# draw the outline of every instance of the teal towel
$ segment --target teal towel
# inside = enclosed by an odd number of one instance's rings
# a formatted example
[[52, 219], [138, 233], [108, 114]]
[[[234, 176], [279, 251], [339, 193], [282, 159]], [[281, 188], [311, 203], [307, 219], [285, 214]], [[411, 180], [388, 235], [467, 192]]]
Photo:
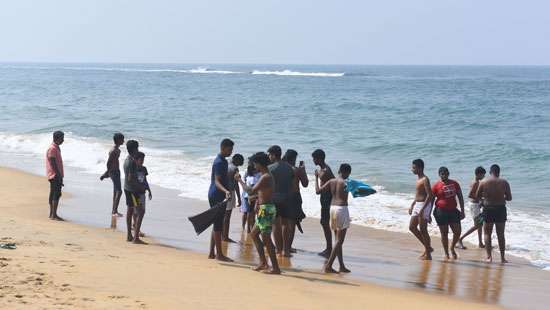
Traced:
[[347, 179], [346, 182], [346, 191], [350, 192], [354, 198], [361, 197], [365, 197], [375, 193], [377, 192], [367, 184], [356, 180], [351, 179]]

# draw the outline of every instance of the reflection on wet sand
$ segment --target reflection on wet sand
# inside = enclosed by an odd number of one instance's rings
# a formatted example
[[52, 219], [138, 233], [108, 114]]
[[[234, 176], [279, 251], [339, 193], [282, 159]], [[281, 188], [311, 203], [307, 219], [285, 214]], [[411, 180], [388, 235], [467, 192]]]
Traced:
[[470, 300], [489, 303], [499, 303], [502, 289], [502, 285], [505, 266], [497, 265], [491, 265], [480, 262], [479, 261], [428, 261], [420, 262], [416, 271], [411, 273], [412, 281], [409, 281], [416, 287], [424, 290], [438, 292], [453, 296], [464, 297]]

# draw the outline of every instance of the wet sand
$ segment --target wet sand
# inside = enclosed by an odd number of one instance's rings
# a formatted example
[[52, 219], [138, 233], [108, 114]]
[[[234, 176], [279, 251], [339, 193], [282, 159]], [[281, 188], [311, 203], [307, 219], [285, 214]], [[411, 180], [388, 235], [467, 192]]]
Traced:
[[[128, 268], [119, 257], [137, 264], [147, 263], [144, 269], [154, 268], [155, 273], [147, 272], [145, 288], [163, 289], [162, 284], [151, 284], [150, 280], [174, 271], [190, 273], [179, 264], [187, 261], [193, 268], [207, 272], [216, 271], [230, 274], [228, 280], [235, 284], [228, 285], [227, 295], [264, 284], [262, 276], [244, 269], [257, 262], [254, 248], [240, 227], [240, 213], [236, 209], [233, 214], [231, 237], [240, 242], [235, 244], [224, 243], [230, 257], [236, 260], [237, 264], [217, 264], [205, 258], [209, 233], [197, 237], [186, 217], [206, 209], [206, 202], [180, 198], [176, 192], [154, 187], [154, 200], [149, 203], [143, 231], [159, 242], [179, 248], [178, 250], [155, 244], [143, 247], [132, 246], [123, 241], [124, 235], [110, 230], [110, 186], [103, 184], [91, 188], [86, 177], [81, 175], [65, 180], [71, 189], [71, 198], [65, 196], [60, 207], [60, 214], [73, 222], [99, 226], [94, 228], [68, 223], [55, 223], [43, 218], [47, 213], [46, 205], [47, 185], [45, 179], [6, 169], [0, 169], [0, 175], [18, 179], [1, 190], [10, 198], [1, 204], [3, 211], [1, 237], [18, 243], [18, 251], [1, 250], [0, 255], [10, 260], [2, 271], [24, 275], [34, 269], [39, 273], [49, 272], [51, 268], [77, 269], [81, 286], [71, 289], [72, 295], [63, 297], [69, 308], [76, 305], [83, 308], [90, 293], [106, 305], [124, 306], [126, 302], [137, 304], [143, 302], [147, 308], [160, 301], [148, 295], [140, 300], [131, 290], [125, 290], [122, 278], [131, 276], [115, 268]], [[316, 219], [308, 219], [303, 224], [305, 235], [298, 234], [295, 245], [299, 250], [295, 257], [281, 261], [286, 280], [277, 285], [298, 290], [321, 307], [327, 307], [332, 303], [323, 298], [324, 286], [328, 287], [328, 292], [362, 289], [374, 290], [374, 295], [360, 290], [360, 295], [376, 299], [385, 296], [382, 300], [384, 305], [396, 302], [402, 294], [420, 294], [418, 300], [429, 299], [422, 307], [438, 306], [464, 302], [476, 302], [463, 305], [472, 308], [479, 307], [479, 303], [500, 305], [512, 309], [545, 309], [546, 288], [550, 280], [549, 273], [530, 266], [526, 261], [511, 257], [512, 263], [505, 266], [481, 263], [483, 251], [475, 249], [460, 252], [460, 261], [442, 262], [439, 240], [434, 239], [434, 262], [423, 262], [416, 259], [420, 254], [419, 247], [411, 235], [377, 230], [353, 225], [343, 249], [347, 265], [353, 272], [348, 275], [323, 275], [320, 270], [324, 260], [315, 253], [323, 248], [320, 225]], [[18, 280], [14, 278], [0, 290], [0, 305], [10, 305], [22, 301], [16, 297]], [[104, 290], [100, 292], [88, 292], [95, 287], [88, 281], [96, 281], [116, 292], [124, 290], [123, 299]], [[202, 274], [190, 276], [195, 282], [194, 289], [199, 289], [199, 295], [209, 288]], [[357, 303], [359, 295], [352, 295], [351, 302], [347, 299], [344, 305], [359, 309], [366, 304]], [[67, 284], [58, 282], [46, 287], [53, 292]], [[13, 266], [14, 259], [21, 260], [19, 271], [4, 269]], [[182, 278], [163, 280], [177, 286]], [[164, 301], [155, 305], [170, 308], [173, 303]], [[85, 264], [96, 264], [95, 260], [102, 265], [95, 269]], [[407, 307], [418, 308], [415, 302], [406, 302]], [[204, 300], [194, 298], [196, 305], [204, 305]], [[24, 260], [31, 260], [36, 264], [29, 268]], [[163, 296], [169, 293], [179, 294], [173, 289], [167, 289]], [[181, 286], [190, 289], [187, 278]], [[44, 256], [42, 265], [35, 258]], [[109, 261], [113, 262], [115, 269], [108, 268]], [[79, 262], [91, 269], [82, 270]], [[384, 292], [392, 292], [390, 300]], [[120, 220], [117, 228], [124, 228]], [[144, 261], [135, 262], [133, 256]], [[207, 273], [216, 278], [218, 273]], [[17, 188], [17, 182], [26, 184]], [[130, 275], [139, 279], [139, 273]], [[120, 211], [126, 211], [122, 203]]]

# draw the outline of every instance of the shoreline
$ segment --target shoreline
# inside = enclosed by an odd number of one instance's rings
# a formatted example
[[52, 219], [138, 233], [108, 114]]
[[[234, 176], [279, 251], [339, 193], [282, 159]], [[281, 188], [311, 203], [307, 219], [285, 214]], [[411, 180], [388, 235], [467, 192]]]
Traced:
[[[0, 176], [13, 181], [0, 189], [5, 199], [0, 204], [4, 216], [0, 220], [1, 242], [13, 242], [18, 245], [16, 250], [0, 250], [2, 271], [5, 275], [0, 291], [0, 306], [34, 308], [56, 307], [61, 309], [84, 308], [122, 308], [126, 307], [159, 309], [188, 308], [204, 307], [213, 309], [256, 308], [255, 305], [269, 303], [267, 308], [280, 308], [299, 309], [306, 305], [313, 308], [332, 308], [344, 304], [347, 308], [359, 309], [369, 305], [376, 307], [395, 307], [407, 305], [415, 309], [431, 309], [433, 305], [444, 303], [449, 309], [460, 309], [467, 305], [470, 309], [495, 309], [494, 306], [473, 303], [430, 294], [384, 287], [353, 280], [343, 277], [328, 276], [309, 271], [283, 268], [284, 276], [270, 276], [247, 270], [249, 266], [241, 263], [220, 264], [194, 252], [168, 247], [151, 240], [149, 246], [137, 246], [123, 241], [123, 233], [73, 223], [51, 221], [45, 217], [47, 189], [45, 178], [32, 175], [12, 169], [0, 168]], [[222, 299], [206, 298], [204, 294], [207, 290], [220, 293]], [[266, 294], [251, 294], [251, 287]], [[238, 281], [240, 285], [226, 285], [230, 282]], [[69, 200], [79, 199], [75, 192]]]
[[[322, 259], [315, 254], [315, 250], [321, 247], [320, 228], [314, 218], [304, 222], [305, 235], [296, 235], [296, 247], [300, 250], [292, 259], [280, 262], [286, 277], [301, 279], [301, 285], [309, 286], [311, 282], [319, 283], [359, 285], [359, 287], [371, 286], [384, 290], [396, 290], [397, 294], [418, 294], [443, 299], [447, 302], [482, 302], [481, 306], [486, 307], [483, 303], [498, 304], [519, 309], [521, 305], [526, 305], [517, 297], [533, 285], [514, 293], [514, 287], [506, 287], [513, 284], [517, 276], [525, 277], [525, 272], [543, 281], [550, 279], [543, 276], [545, 272], [513, 259], [510, 267], [480, 265], [469, 257], [464, 257], [463, 263], [443, 263], [437, 260], [428, 264], [415, 260], [420, 248], [413, 242], [412, 237], [405, 234], [377, 230], [354, 225], [350, 231], [350, 237], [344, 247], [346, 260], [352, 271], [351, 275], [326, 276], [321, 273]], [[182, 221], [177, 229], [167, 228], [168, 235], [183, 236], [183, 240], [169, 240], [160, 236], [153, 229], [155, 222], [162, 220], [162, 205], [166, 204], [168, 212], [176, 210], [168, 207], [186, 204], [180, 211], [193, 212], [203, 210], [206, 204], [176, 196], [175, 192], [169, 191], [163, 193], [156, 190], [155, 198], [148, 209], [144, 223], [146, 233], [161, 243], [154, 241], [148, 246], [142, 247], [128, 244], [123, 241], [123, 234], [104, 228], [85, 226], [73, 223], [57, 223], [47, 220], [41, 209], [47, 193], [47, 183], [43, 178], [13, 169], [0, 168], [0, 175], [10, 174], [23, 181], [31, 180], [38, 185], [32, 187], [32, 195], [23, 198], [11, 197], [8, 201], [31, 199], [33, 203], [39, 205], [28, 208], [33, 212], [23, 214], [28, 220], [24, 219], [14, 210], [3, 210], [10, 217], [16, 217], [19, 224], [28, 222], [39, 223], [64, 235], [62, 228], [68, 226], [80, 231], [86, 231], [85, 238], [96, 239], [93, 234], [98, 233], [102, 238], [104, 250], [116, 253], [120, 250], [143, 253], [162, 249], [173, 253], [162, 253], [162, 256], [188, 256], [193, 258], [193, 265], [202, 266], [208, 269], [215, 268], [239, 269], [246, 268], [255, 262], [256, 256], [254, 249], [245, 235], [240, 233], [238, 210], [233, 214], [231, 236], [241, 235], [241, 244], [224, 244], [230, 257], [236, 258], [237, 264], [218, 264], [205, 259], [208, 233], [204, 233], [197, 238], [188, 222], [184, 213], [179, 212], [174, 216]], [[71, 212], [85, 211], [81, 204], [90, 199], [85, 192], [77, 190], [61, 201], [60, 208], [63, 217], [69, 209], [74, 208]], [[481, 276], [469, 280], [465, 287], [459, 279], [453, 279], [457, 274], [466, 273], [470, 277], [482, 270]], [[237, 279], [258, 275], [241, 269], [234, 275]], [[104, 199], [108, 201], [110, 196], [96, 195], [98, 205]], [[541, 307], [540, 300], [533, 299], [533, 308]], [[477, 291], [470, 286], [475, 283], [480, 286]], [[50, 243], [45, 236], [41, 238], [40, 242]], [[91, 204], [92, 209], [97, 213], [97, 204]], [[508, 269], [513, 271], [512, 277], [507, 277]], [[119, 255], [111, 253], [104, 253], [107, 257]], [[19, 250], [11, 252], [0, 252], [4, 256]], [[327, 302], [321, 302], [319, 307], [327, 306]], [[172, 248], [178, 241], [184, 244]], [[38, 235], [46, 234], [53, 237], [50, 231]], [[503, 295], [513, 298], [502, 300]], [[6, 202], [2, 202], [2, 208], [6, 209]], [[101, 212], [108, 212], [108, 208], [104, 207]], [[397, 245], [397, 249], [391, 249], [392, 245]], [[11, 190], [9, 196], [16, 196]], [[126, 209], [122, 202], [121, 210]], [[11, 188], [17, 184], [8, 184]], [[448, 298], [453, 295], [459, 298]], [[105, 228], [110, 223], [105, 222]], [[436, 250], [438, 244], [434, 243]]]

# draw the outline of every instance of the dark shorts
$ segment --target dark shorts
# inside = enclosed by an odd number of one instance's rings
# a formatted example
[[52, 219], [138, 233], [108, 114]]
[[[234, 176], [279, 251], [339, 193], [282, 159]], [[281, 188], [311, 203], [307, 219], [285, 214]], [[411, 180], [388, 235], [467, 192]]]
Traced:
[[460, 223], [460, 212], [458, 209], [448, 210], [443, 209], [439, 208], [436, 207], [434, 211], [434, 216], [436, 220], [438, 226]]
[[276, 217], [283, 217], [287, 218], [288, 216], [287, 212], [288, 210], [287, 202], [277, 202], [279, 203], [274, 203], [276, 210]]
[[55, 178], [50, 180], [49, 181], [50, 185], [49, 202], [50, 203], [52, 203], [52, 201], [58, 201], [62, 195], [62, 182]]
[[332, 200], [332, 196], [331, 193], [327, 192], [323, 192], [320, 196], [321, 212], [321, 217], [320, 221], [321, 225], [329, 225], [330, 221], [330, 208]]
[[507, 210], [506, 206], [502, 205], [504, 206], [499, 206], [483, 207], [483, 209], [482, 214], [485, 222], [490, 223], [502, 223], [507, 221]]
[[300, 221], [304, 219], [306, 217], [303, 211], [302, 206], [303, 201], [300, 192], [296, 192], [294, 193], [290, 193], [288, 199], [283, 217], [289, 219]]
[[126, 202], [127, 207], [132, 208], [138, 207], [139, 205], [139, 199], [140, 195], [136, 193], [130, 192], [126, 190], [124, 190], [124, 191]]
[[[215, 220], [213, 224], [213, 230], [217, 232], [221, 232], [223, 229], [223, 225], [225, 213], [220, 213], [220, 217], [219, 215]], [[215, 206], [224, 200], [223, 198], [221, 199], [222, 200], [210, 197], [209, 198], [209, 204], [211, 208]]]
[[109, 177], [110, 177], [113, 183], [113, 190], [115, 193], [118, 192], [122, 192], [120, 170], [114, 170], [109, 173]]
[[484, 223], [484, 219], [483, 214], [481, 214], [477, 216], [474, 219], [474, 225], [482, 225]]

